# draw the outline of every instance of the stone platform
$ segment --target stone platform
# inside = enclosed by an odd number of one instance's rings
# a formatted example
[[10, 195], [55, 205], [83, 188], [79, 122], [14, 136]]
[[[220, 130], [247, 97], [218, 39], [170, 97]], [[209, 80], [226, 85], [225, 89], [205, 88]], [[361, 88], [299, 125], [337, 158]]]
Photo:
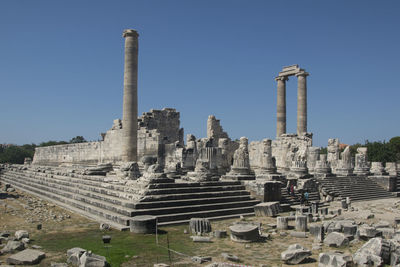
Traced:
[[156, 215], [159, 225], [175, 224], [188, 222], [193, 217], [215, 219], [238, 217], [242, 215], [254, 215], [254, 206], [260, 202], [252, 198], [243, 185], [238, 181], [198, 182], [191, 182], [179, 181], [170, 183], [171, 179], [142, 182], [121, 180], [113, 176], [103, 176], [85, 175], [73, 173], [62, 173], [56, 168], [27, 168], [20, 165], [13, 165], [2, 170], [0, 177], [1, 182], [11, 184], [16, 188], [50, 201], [60, 206], [101, 223], [108, 223], [114, 228], [121, 230], [128, 230], [130, 218], [140, 215]]

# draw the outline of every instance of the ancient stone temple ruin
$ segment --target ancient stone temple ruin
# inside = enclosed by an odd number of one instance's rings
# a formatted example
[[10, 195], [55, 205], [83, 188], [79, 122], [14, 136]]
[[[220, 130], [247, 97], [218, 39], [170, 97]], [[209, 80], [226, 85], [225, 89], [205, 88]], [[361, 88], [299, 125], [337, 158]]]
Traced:
[[[132, 217], [142, 215], [155, 215], [159, 225], [186, 222], [193, 218], [223, 219], [243, 215], [254, 215], [254, 206], [261, 201], [279, 202], [284, 209], [300, 203], [298, 198], [289, 197], [287, 190], [291, 185], [296, 186], [296, 193], [308, 191], [312, 201], [350, 197], [354, 200], [389, 197], [398, 189], [397, 183], [399, 171], [397, 163], [369, 163], [366, 148], [360, 147], [353, 158], [349, 146], [341, 152], [339, 139], [328, 139], [326, 155], [319, 147], [313, 146], [312, 133], [307, 132], [307, 72], [296, 65], [284, 67], [277, 77], [277, 138], [249, 142], [246, 136], [234, 141], [223, 128], [220, 121], [213, 114], [207, 118], [207, 137], [197, 137], [188, 133], [184, 141], [184, 131], [180, 124], [180, 113], [171, 107], [147, 112], [138, 117], [138, 33], [134, 30], [124, 30], [125, 46], [123, 100], [122, 119], [115, 119], [110, 129], [101, 135], [102, 141], [44, 147], [37, 147], [32, 163], [28, 159], [24, 165], [3, 165], [0, 175], [1, 181], [49, 200], [61, 206], [101, 222], [106, 222], [118, 229], [128, 229]], [[297, 134], [286, 133], [286, 82], [290, 76], [296, 76], [298, 81], [297, 114]]]

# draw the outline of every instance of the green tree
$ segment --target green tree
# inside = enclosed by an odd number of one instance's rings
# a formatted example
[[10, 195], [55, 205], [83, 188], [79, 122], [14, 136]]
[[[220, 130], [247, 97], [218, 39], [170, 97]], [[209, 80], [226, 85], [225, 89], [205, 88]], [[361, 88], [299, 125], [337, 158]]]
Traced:
[[368, 150], [367, 149], [368, 160], [372, 162], [383, 162], [383, 163], [396, 161], [395, 160], [395, 154], [389, 143], [379, 141], [373, 142], [369, 142], [368, 139], [365, 143], [365, 147], [366, 146]]
[[398, 136], [390, 139], [389, 144], [390, 148], [391, 148], [395, 158], [394, 161], [400, 161], [400, 136]]
[[69, 143], [82, 143], [87, 142], [83, 136], [77, 136], [73, 138], [72, 138]]
[[34, 152], [34, 151], [31, 146], [29, 149], [26, 148], [32, 145], [19, 146], [15, 145], [10, 146], [3, 149], [2, 153], [0, 153], [0, 163], [5, 163], [22, 164], [24, 163], [24, 159], [27, 157], [33, 158]]
[[43, 142], [39, 144], [40, 147], [51, 146], [64, 144], [68, 144], [68, 142], [64, 141], [46, 141], [48, 142]]

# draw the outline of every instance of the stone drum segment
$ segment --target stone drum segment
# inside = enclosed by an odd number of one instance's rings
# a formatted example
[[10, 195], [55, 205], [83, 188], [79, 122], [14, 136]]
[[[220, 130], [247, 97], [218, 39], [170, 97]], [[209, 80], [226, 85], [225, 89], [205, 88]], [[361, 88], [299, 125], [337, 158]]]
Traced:
[[155, 233], [156, 232], [157, 218], [156, 216], [146, 215], [140, 215], [142, 216], [137, 216], [133, 217], [130, 221], [130, 231], [134, 233], [147, 234]]
[[287, 230], [288, 228], [288, 217], [277, 217], [277, 229], [282, 230]]
[[245, 243], [252, 242], [259, 240], [260, 237], [259, 232], [259, 227], [256, 225], [248, 223], [238, 223], [234, 225], [229, 227], [229, 228], [231, 232], [231, 239], [232, 241]]
[[296, 227], [295, 227], [297, 231], [303, 231], [303, 232], [307, 231], [307, 216], [299, 215], [297, 215], [295, 219], [295, 221]]
[[212, 232], [211, 231], [212, 229], [211, 224], [209, 220], [204, 218], [191, 218], [189, 224], [190, 229], [193, 234], [202, 235], [200, 234]]

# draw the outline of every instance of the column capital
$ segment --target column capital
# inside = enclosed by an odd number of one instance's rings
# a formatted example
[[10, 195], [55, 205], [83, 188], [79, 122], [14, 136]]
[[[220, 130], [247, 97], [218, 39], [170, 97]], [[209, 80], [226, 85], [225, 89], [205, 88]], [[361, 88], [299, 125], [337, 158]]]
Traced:
[[306, 77], [309, 76], [309, 73], [305, 72], [306, 71], [302, 71], [294, 75], [297, 77], [302, 76], [302, 77]]
[[280, 80], [281, 81], [285, 81], [289, 80], [288, 76], [278, 76], [274, 79], [277, 81]]
[[139, 35], [137, 31], [133, 29], [125, 29], [123, 32], [122, 36], [125, 38], [128, 37], [138, 37]]

